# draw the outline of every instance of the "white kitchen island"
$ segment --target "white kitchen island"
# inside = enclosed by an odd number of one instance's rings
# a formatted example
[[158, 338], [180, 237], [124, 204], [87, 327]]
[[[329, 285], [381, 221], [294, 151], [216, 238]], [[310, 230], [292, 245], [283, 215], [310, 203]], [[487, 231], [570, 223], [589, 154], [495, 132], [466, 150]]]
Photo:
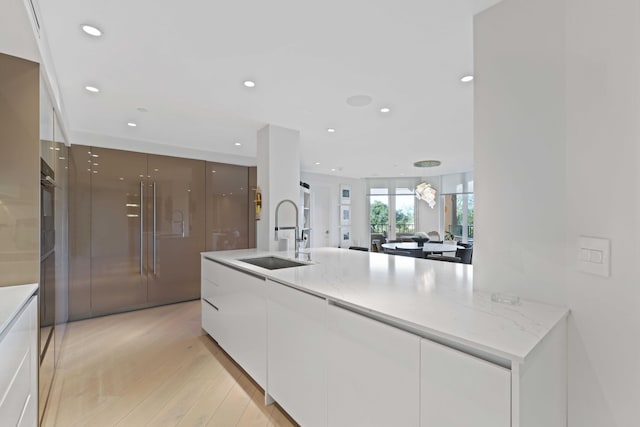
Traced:
[[293, 254], [260, 252], [255, 250], [202, 253], [202, 326], [265, 390], [268, 400], [274, 399], [302, 426], [364, 426], [503, 427], [558, 427], [566, 425], [566, 308], [524, 301], [514, 305], [492, 302], [490, 294], [472, 291], [473, 266], [333, 248], [312, 249], [310, 264], [271, 271], [239, 260], [272, 255], [284, 258]]
[[38, 423], [38, 370], [39, 362], [38, 339], [38, 298], [35, 294], [38, 290], [38, 284], [29, 284], [16, 286], [0, 287], [0, 426], [36, 427]]

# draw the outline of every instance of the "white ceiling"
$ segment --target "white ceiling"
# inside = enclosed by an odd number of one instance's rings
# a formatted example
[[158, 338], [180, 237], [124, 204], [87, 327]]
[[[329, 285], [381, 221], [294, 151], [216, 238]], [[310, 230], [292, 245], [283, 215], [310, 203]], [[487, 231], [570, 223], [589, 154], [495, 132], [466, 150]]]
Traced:
[[[500, 0], [332, 0], [316, 1], [292, 0], [179, 1], [171, 0], [40, 0], [41, 16], [53, 57], [71, 133], [79, 131], [236, 155], [255, 156], [256, 130], [269, 123], [301, 131], [301, 168], [306, 171], [353, 177], [425, 175], [425, 171], [411, 166], [415, 160], [439, 159], [443, 166], [428, 170], [427, 176], [472, 169], [472, 106], [473, 84], [462, 84], [458, 78], [472, 71], [472, 14]], [[346, 97], [365, 93], [373, 98], [371, 106], [359, 108], [346, 105]], [[97, 25], [105, 34], [97, 40], [79, 30], [82, 23]], [[90, 94], [83, 89], [88, 83], [102, 88], [100, 94]], [[256, 80], [257, 87], [249, 90], [242, 85], [244, 79]], [[391, 113], [384, 115], [379, 112], [380, 106], [390, 106]], [[128, 120], [138, 122], [136, 129], [126, 126]], [[148, 108], [148, 113], [137, 112], [137, 106]], [[333, 135], [325, 130], [330, 127], [338, 129]]]
[[40, 57], [37, 42], [33, 35], [32, 24], [23, 0], [3, 0], [0, 9], [0, 52], [19, 57], [33, 61], [39, 61]]

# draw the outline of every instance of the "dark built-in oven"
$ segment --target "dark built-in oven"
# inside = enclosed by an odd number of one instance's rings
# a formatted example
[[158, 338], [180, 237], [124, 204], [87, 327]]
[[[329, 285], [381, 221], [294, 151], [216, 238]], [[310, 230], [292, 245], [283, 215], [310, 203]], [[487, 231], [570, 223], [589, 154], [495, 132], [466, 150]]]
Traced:
[[55, 204], [55, 182], [53, 170], [49, 167], [45, 161], [41, 159], [41, 256], [45, 256], [55, 248], [55, 220], [54, 216]]

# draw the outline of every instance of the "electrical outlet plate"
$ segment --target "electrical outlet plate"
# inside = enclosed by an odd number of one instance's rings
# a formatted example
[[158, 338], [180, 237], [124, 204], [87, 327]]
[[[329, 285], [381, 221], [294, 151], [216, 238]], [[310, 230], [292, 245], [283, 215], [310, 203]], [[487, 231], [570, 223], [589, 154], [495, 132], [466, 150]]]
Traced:
[[578, 270], [587, 273], [605, 277], [610, 277], [610, 240], [608, 239], [581, 236], [579, 240], [578, 257]]

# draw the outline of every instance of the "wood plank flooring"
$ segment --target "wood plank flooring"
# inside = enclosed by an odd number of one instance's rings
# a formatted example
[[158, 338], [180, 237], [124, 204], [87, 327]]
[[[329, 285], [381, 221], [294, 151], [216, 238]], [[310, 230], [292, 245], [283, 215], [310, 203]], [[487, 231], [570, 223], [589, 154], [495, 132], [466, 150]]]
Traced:
[[202, 334], [200, 327], [200, 301], [189, 302], [75, 322], [68, 324], [58, 369], [43, 423], [44, 427], [116, 426], [120, 427], [203, 426], [297, 426], [277, 405], [264, 406], [264, 391], [248, 377], [210, 337]]

